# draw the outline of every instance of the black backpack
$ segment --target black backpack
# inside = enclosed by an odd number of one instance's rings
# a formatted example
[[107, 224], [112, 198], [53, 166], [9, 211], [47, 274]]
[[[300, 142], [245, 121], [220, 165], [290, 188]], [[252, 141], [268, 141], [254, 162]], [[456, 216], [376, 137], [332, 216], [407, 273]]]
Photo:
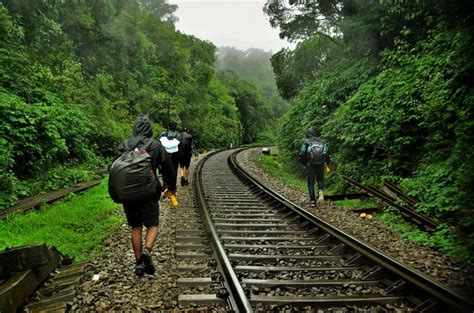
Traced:
[[182, 133], [180, 137], [179, 151], [183, 154], [185, 155], [189, 155], [192, 154], [192, 142], [193, 136], [187, 133]]
[[158, 190], [159, 182], [154, 173], [151, 164], [151, 157], [146, 149], [140, 148], [133, 149], [129, 146], [127, 140], [123, 144], [129, 149], [114, 161], [110, 168], [109, 174], [108, 189], [110, 195], [114, 202], [118, 203], [122, 203], [126, 201], [132, 201], [151, 197], [156, 195]]
[[325, 162], [327, 151], [327, 146], [321, 139], [313, 138], [315, 139], [311, 139], [308, 143], [307, 154], [307, 159], [310, 164], [321, 164]]

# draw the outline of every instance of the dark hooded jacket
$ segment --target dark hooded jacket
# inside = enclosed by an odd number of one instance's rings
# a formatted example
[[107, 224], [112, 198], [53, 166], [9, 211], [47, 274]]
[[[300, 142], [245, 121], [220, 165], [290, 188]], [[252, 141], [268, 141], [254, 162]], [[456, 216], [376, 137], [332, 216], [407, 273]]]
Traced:
[[[156, 176], [156, 173], [157, 168], [162, 175], [162, 176], [169, 190], [174, 192], [176, 189], [176, 175], [174, 172], [172, 164], [168, 154], [160, 142], [152, 139], [153, 131], [151, 122], [146, 115], [141, 114], [137, 117], [134, 123], [133, 130], [133, 135], [128, 139], [123, 141], [118, 147], [116, 153], [116, 159], [124, 153], [124, 152], [138, 148], [146, 149], [151, 157], [152, 168]], [[157, 191], [161, 193], [161, 190]]]

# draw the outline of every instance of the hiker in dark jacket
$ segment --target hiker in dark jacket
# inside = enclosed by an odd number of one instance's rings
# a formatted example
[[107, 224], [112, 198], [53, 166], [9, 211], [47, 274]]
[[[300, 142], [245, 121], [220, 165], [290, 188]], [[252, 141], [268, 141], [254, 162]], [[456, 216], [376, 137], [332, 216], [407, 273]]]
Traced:
[[[158, 187], [154, 196], [134, 201], [124, 202], [123, 205], [128, 223], [132, 228], [131, 235], [132, 246], [136, 260], [134, 271], [136, 275], [141, 276], [145, 273], [149, 274], [153, 274], [155, 270], [151, 257], [151, 252], [156, 240], [158, 234], [159, 214], [159, 206], [158, 201], [161, 194], [161, 185], [158, 179]], [[176, 192], [176, 176], [170, 158], [160, 142], [152, 139], [152, 125], [147, 116], [142, 114], [136, 118], [133, 128], [133, 136], [119, 145], [116, 154], [117, 158], [127, 151], [133, 150], [136, 148], [145, 149], [151, 157], [151, 165], [155, 177], [157, 168], [162, 176], [170, 192]], [[142, 247], [142, 233], [143, 225], [147, 228], [144, 247]]]
[[181, 186], [189, 185], [189, 169], [192, 156], [194, 148], [193, 136], [189, 133], [189, 129], [185, 126], [182, 130], [178, 137], [179, 142], [180, 140], [179, 149], [180, 156], [179, 161], [179, 173], [181, 177]]
[[324, 165], [329, 163], [330, 161], [328, 150], [328, 146], [320, 136], [319, 132], [314, 128], [312, 127], [308, 129], [306, 138], [301, 147], [299, 153], [299, 160], [306, 166], [307, 176], [307, 180], [310, 198], [310, 206], [316, 206], [316, 199], [314, 186], [316, 179], [318, 186], [318, 202], [324, 201]]

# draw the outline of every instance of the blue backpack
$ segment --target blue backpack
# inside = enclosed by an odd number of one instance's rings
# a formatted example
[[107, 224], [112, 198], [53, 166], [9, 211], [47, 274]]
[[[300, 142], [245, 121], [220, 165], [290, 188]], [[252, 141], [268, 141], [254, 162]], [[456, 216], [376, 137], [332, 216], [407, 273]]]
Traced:
[[328, 149], [328, 145], [324, 143], [321, 139], [316, 138], [309, 140], [306, 156], [307, 159], [310, 164], [322, 164], [325, 162], [327, 155]]

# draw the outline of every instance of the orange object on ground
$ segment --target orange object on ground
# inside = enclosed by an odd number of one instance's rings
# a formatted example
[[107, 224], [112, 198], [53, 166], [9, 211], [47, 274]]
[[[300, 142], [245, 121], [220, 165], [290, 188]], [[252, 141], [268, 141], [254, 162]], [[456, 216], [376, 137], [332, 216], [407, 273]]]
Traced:
[[324, 173], [327, 174], [331, 172], [331, 167], [326, 163], [324, 166]]
[[177, 208], [179, 204], [175, 195], [173, 192], [168, 191], [167, 194], [168, 197], [172, 206], [172, 207]]

